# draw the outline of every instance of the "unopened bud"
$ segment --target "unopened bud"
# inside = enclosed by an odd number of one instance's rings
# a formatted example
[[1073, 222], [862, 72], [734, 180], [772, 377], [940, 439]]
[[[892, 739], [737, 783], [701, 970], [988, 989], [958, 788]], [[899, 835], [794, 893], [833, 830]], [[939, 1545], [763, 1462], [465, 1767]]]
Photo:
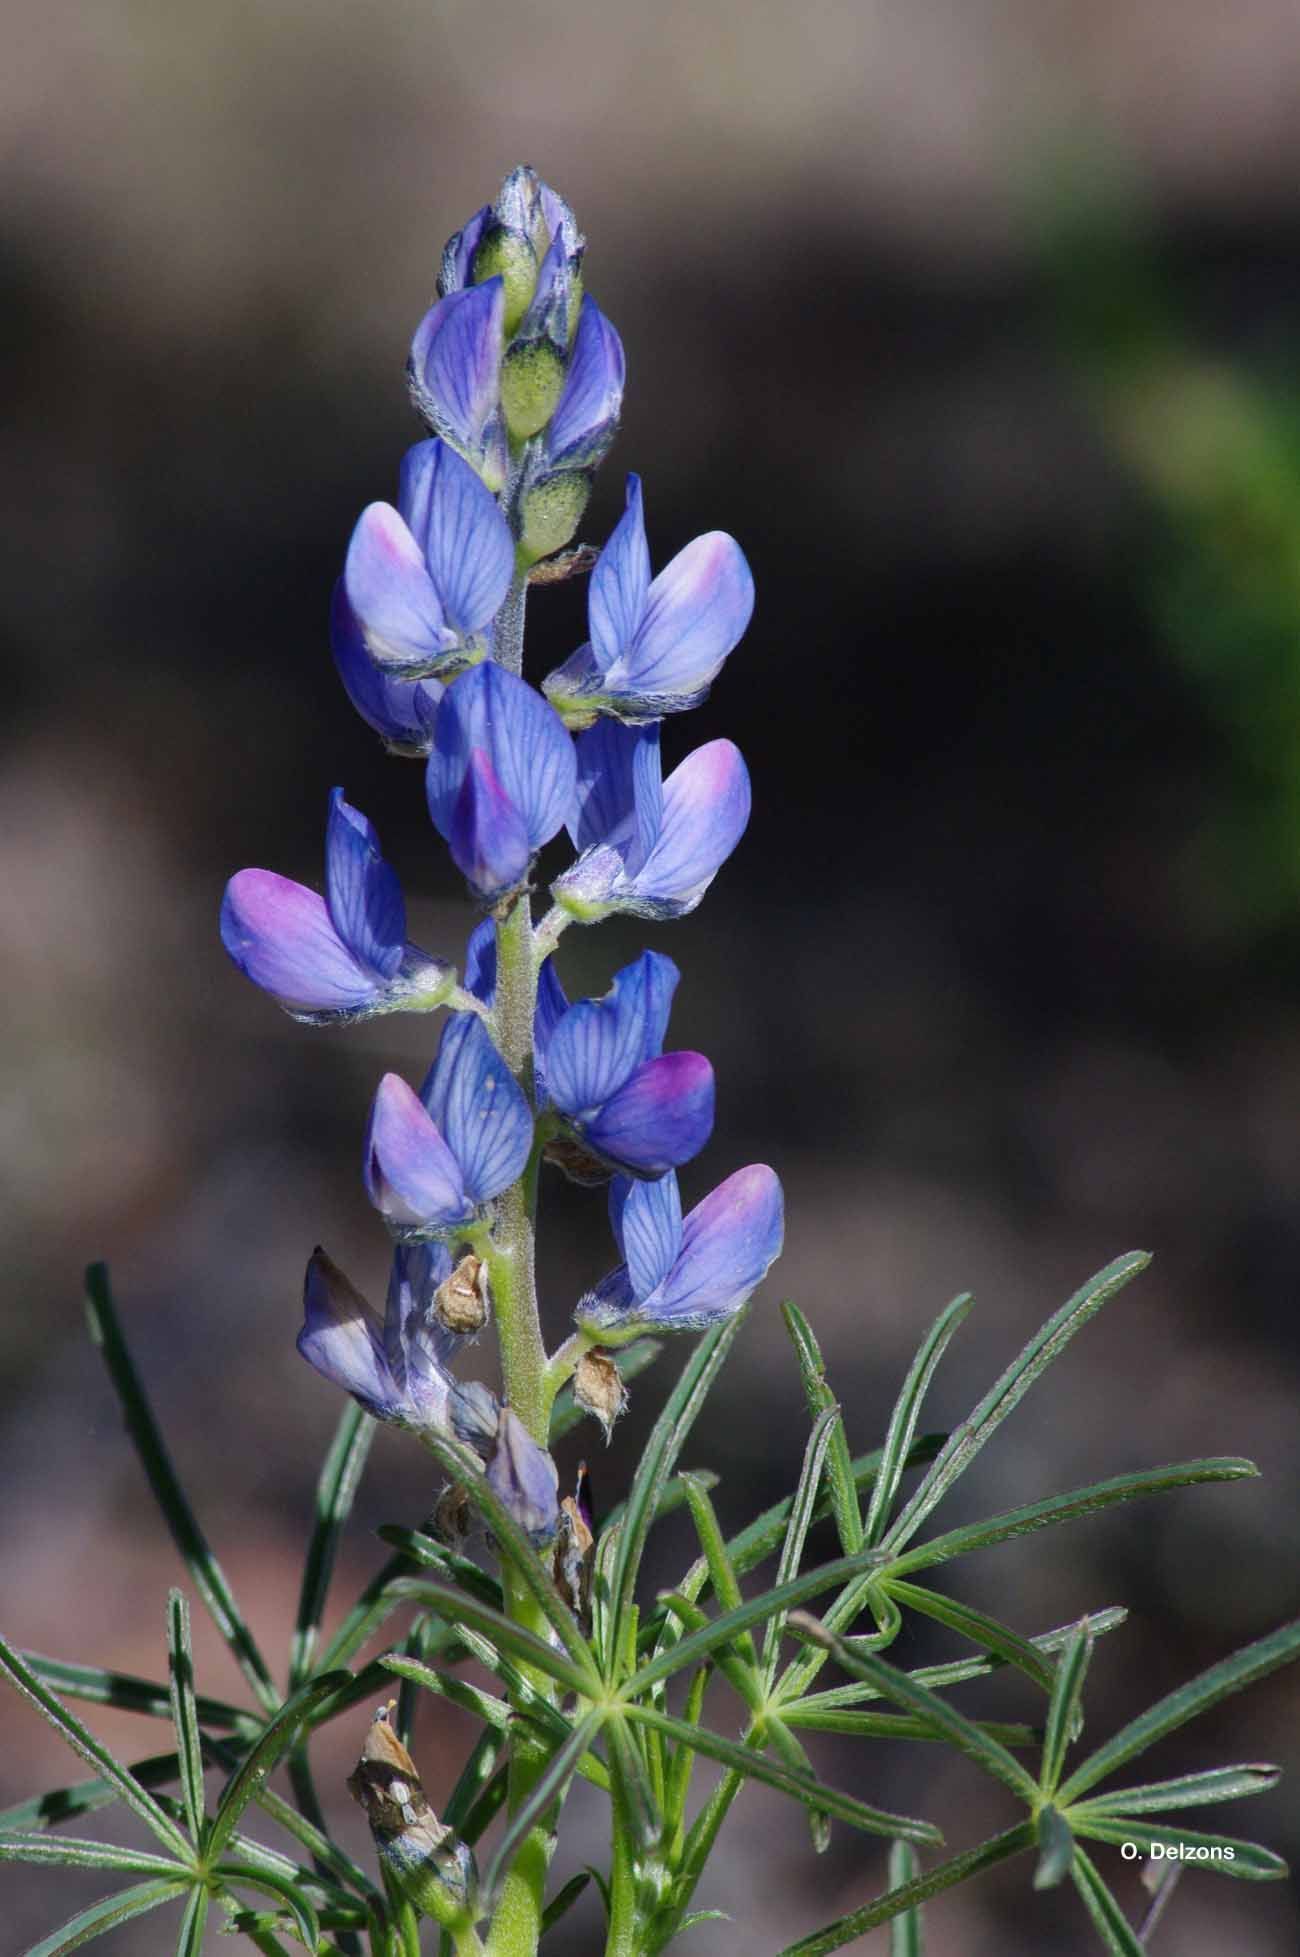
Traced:
[[439, 1824], [425, 1795], [414, 1763], [390, 1722], [393, 1701], [379, 1709], [369, 1729], [360, 1760], [346, 1785], [366, 1814], [378, 1854], [408, 1899], [420, 1910], [445, 1925], [462, 1924], [468, 1919], [473, 1862], [468, 1846], [457, 1840], [450, 1828]]
[[580, 1407], [600, 1421], [608, 1444], [614, 1423], [627, 1404], [627, 1390], [616, 1364], [607, 1351], [596, 1348], [585, 1353], [579, 1362], [574, 1375], [574, 1397]]
[[510, 434], [517, 440], [524, 440], [540, 432], [550, 419], [562, 392], [565, 376], [564, 355], [549, 338], [516, 340], [509, 348], [502, 363], [500, 383], [502, 405]]
[[570, 542], [578, 527], [591, 492], [591, 476], [584, 468], [556, 472], [540, 477], [522, 496], [520, 506], [521, 529], [519, 540], [522, 553], [528, 563], [549, 555]]
[[490, 1289], [486, 1262], [469, 1252], [462, 1258], [450, 1275], [439, 1285], [435, 1294], [434, 1309], [439, 1322], [446, 1330], [461, 1335], [477, 1333], [486, 1325], [490, 1314]]
[[494, 1447], [486, 1465], [486, 1480], [511, 1517], [535, 1547], [541, 1547], [554, 1537], [558, 1522], [557, 1471], [551, 1456], [533, 1440], [523, 1422], [508, 1404], [501, 1408]]
[[512, 335], [527, 309], [535, 288], [538, 265], [537, 256], [528, 238], [520, 232], [497, 222], [485, 230], [473, 258], [472, 279], [474, 284], [481, 284], [496, 276], [502, 277], [505, 301], [504, 325], [507, 336]]

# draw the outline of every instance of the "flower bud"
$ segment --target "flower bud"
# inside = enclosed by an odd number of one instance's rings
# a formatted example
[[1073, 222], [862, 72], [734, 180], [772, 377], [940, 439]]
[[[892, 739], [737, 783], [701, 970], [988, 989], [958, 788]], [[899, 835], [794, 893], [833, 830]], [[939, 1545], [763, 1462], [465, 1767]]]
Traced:
[[557, 1469], [550, 1455], [534, 1441], [523, 1422], [508, 1404], [501, 1409], [494, 1447], [485, 1470], [489, 1486], [533, 1545], [540, 1548], [555, 1536], [558, 1520]]
[[588, 501], [592, 485], [591, 474], [583, 468], [543, 474], [523, 492], [519, 506], [520, 529], [518, 539], [521, 553], [526, 562], [531, 563], [561, 548], [573, 538]]
[[601, 1422], [607, 1444], [610, 1439], [614, 1422], [626, 1407], [628, 1396], [621, 1374], [607, 1351], [596, 1348], [584, 1354], [575, 1371], [573, 1386], [576, 1403]]
[[425, 1914], [445, 1925], [463, 1924], [469, 1919], [473, 1864], [469, 1847], [455, 1838], [451, 1829], [439, 1824], [426, 1797], [412, 1759], [389, 1722], [394, 1701], [380, 1708], [369, 1730], [358, 1765], [347, 1781], [348, 1788], [365, 1812], [379, 1857], [409, 1901]]
[[490, 1314], [490, 1291], [487, 1266], [481, 1259], [471, 1253], [465, 1255], [436, 1291], [434, 1305], [436, 1316], [446, 1330], [461, 1335], [473, 1334], [483, 1329]]
[[518, 441], [537, 435], [550, 420], [563, 390], [565, 375], [564, 353], [548, 338], [520, 338], [511, 345], [502, 362], [500, 382], [502, 406], [510, 435]]

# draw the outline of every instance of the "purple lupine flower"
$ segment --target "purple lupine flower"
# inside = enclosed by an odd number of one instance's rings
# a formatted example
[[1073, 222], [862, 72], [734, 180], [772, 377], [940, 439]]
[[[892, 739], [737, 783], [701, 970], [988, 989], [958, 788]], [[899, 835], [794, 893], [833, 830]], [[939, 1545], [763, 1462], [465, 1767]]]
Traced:
[[348, 600], [342, 578], [336, 582], [331, 604], [330, 622], [331, 642], [337, 671], [352, 704], [393, 753], [421, 757], [427, 754], [432, 743], [433, 721], [445, 687], [435, 679], [410, 680], [392, 677], [375, 664], [367, 649], [362, 629]]
[[557, 903], [579, 921], [594, 922], [616, 910], [656, 919], [675, 918], [694, 909], [745, 830], [751, 803], [749, 777], [739, 750], [729, 740], [714, 740], [695, 750], [662, 782], [658, 725], [633, 728], [606, 718], [578, 737], [575, 812], [567, 827], [580, 857], [550, 888]]
[[448, 1015], [436, 1060], [417, 1096], [402, 1077], [389, 1073], [380, 1083], [372, 1107], [365, 1143], [364, 1178], [369, 1197], [397, 1235], [409, 1238], [454, 1233], [521, 1175], [533, 1142], [533, 1113], [477, 1013], [457, 1013]]
[[514, 569], [514, 547], [509, 528], [491, 492], [459, 454], [440, 439], [417, 443], [402, 459], [398, 507], [376, 501], [361, 514], [349, 544], [342, 581], [345, 600], [370, 656], [385, 673], [401, 678], [437, 677], [484, 657], [486, 630], [506, 596]]
[[636, 724], [699, 705], [750, 621], [754, 599], [753, 579], [739, 545], [724, 532], [711, 532], [690, 542], [652, 582], [639, 477], [628, 476], [626, 510], [599, 559], [589, 584], [589, 641], [543, 681], [543, 690], [570, 726], [589, 726], [597, 713], [607, 713]]
[[408, 360], [408, 384], [415, 407], [428, 426], [464, 456], [494, 494], [504, 487], [509, 471], [508, 443], [500, 408], [500, 371], [506, 328], [506, 294], [503, 279], [491, 277], [484, 283], [450, 293], [431, 308], [415, 332]]
[[488, 1455], [485, 1473], [488, 1483], [535, 1548], [541, 1548], [555, 1536], [559, 1518], [558, 1473], [551, 1455], [534, 1441], [523, 1422], [509, 1405], [501, 1407], [492, 1452]]
[[468, 221], [465, 226], [448, 240], [443, 252], [438, 282], [438, 291], [440, 298], [459, 291], [474, 282], [474, 260], [485, 232], [493, 218], [493, 207], [489, 204], [480, 208]]
[[[565, 1120], [566, 1133], [595, 1159], [596, 1180], [612, 1169], [651, 1178], [691, 1159], [708, 1141], [714, 1118], [714, 1075], [709, 1061], [698, 1052], [661, 1052], [679, 972], [670, 959], [649, 950], [619, 973], [603, 999], [587, 999], [568, 1007], [552, 968], [544, 993], [539, 985], [539, 1010], [536, 1023], [538, 1092]], [[555, 1158], [565, 1167], [573, 1158], [563, 1147]], [[579, 1164], [581, 1181], [593, 1179], [585, 1164]]]
[[576, 770], [574, 746], [555, 713], [530, 685], [490, 661], [467, 671], [449, 686], [437, 712], [426, 780], [430, 816], [477, 897], [492, 903], [526, 881], [533, 854], [565, 823], [571, 812]]
[[783, 1239], [783, 1196], [779, 1180], [768, 1166], [756, 1163], [736, 1172], [711, 1192], [683, 1221], [676, 1178], [671, 1172], [655, 1183], [616, 1178], [610, 1193], [611, 1223], [625, 1261], [582, 1298], [575, 1313], [576, 1322], [606, 1343], [621, 1342], [646, 1330], [698, 1330], [730, 1316], [744, 1304], [780, 1253]]
[[331, 793], [326, 845], [326, 894], [324, 899], [310, 888], [270, 871], [250, 867], [237, 873], [227, 884], [220, 915], [221, 941], [235, 965], [296, 1019], [319, 1024], [352, 1020], [383, 1012], [432, 1009], [449, 995], [455, 983], [455, 969], [407, 942], [404, 900], [395, 874], [382, 856], [372, 824], [335, 789]]
[[590, 295], [584, 297], [572, 343], [564, 386], [544, 438], [545, 470], [593, 469], [610, 447], [618, 428], [626, 370], [621, 338]]

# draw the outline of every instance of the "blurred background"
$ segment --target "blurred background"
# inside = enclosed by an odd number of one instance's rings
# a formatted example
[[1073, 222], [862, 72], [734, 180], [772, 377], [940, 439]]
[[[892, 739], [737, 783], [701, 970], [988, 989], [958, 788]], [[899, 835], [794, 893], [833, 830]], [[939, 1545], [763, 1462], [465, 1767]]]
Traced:
[[[334, 680], [326, 605], [352, 523], [416, 436], [401, 369], [446, 237], [525, 159], [569, 197], [588, 236], [587, 281], [626, 341], [626, 420], [581, 534], [599, 542], [617, 517], [625, 468], [643, 472], [655, 564], [705, 528], [733, 530], [755, 568], [759, 609], [709, 702], [666, 746], [728, 732], [747, 752], [757, 797], [749, 836], [698, 915], [658, 931], [570, 932], [560, 962], [569, 991], [596, 990], [647, 940], [683, 965], [673, 1042], [709, 1052], [721, 1083], [715, 1142], [682, 1179], [690, 1201], [745, 1160], [770, 1159], [788, 1185], [790, 1239], [687, 1460], [716, 1468], [728, 1526], [793, 1485], [807, 1425], [775, 1302], [791, 1291], [817, 1324], [856, 1449], [873, 1446], [922, 1329], [959, 1289], [978, 1301], [936, 1384], [927, 1425], [957, 1420], [1048, 1312], [1110, 1256], [1140, 1243], [1158, 1259], [1037, 1388], [945, 1510], [945, 1522], [1192, 1453], [1248, 1452], [1263, 1481], [1172, 1495], [955, 1565], [953, 1591], [1031, 1633], [1110, 1602], [1132, 1612], [1093, 1662], [1095, 1734], [1297, 1608], [1300, 961], [1300, 24], [1292, 0], [962, 0], [510, 5], [4, 0], [0, 329], [10, 396], [0, 440], [7, 742], [0, 776], [3, 1314], [5, 1632], [33, 1649], [159, 1675], [165, 1590], [177, 1574], [82, 1322], [81, 1265], [102, 1255], [191, 1493], [261, 1642], [285, 1652], [316, 1469], [339, 1407], [293, 1352], [303, 1262], [319, 1238], [371, 1295], [382, 1295], [386, 1248], [357, 1176], [363, 1119], [380, 1072], [423, 1070], [431, 1027], [397, 1019], [328, 1035], [291, 1024], [226, 965], [215, 931], [225, 877], [252, 862], [316, 883], [331, 784], [369, 813], [406, 881], [416, 941], [455, 958], [469, 915], [424, 813], [419, 767], [385, 758]], [[748, 1793], [698, 1900], [734, 1918], [690, 1933], [684, 1952], [771, 1951], [885, 1887], [883, 1846], [843, 1829], [816, 1860], [795, 1809]], [[1191, 1729], [1153, 1771], [1264, 1757], [1291, 1763], [1291, 1792], [1220, 1820], [1296, 1853], [1300, 1698], [1286, 1674]], [[934, 1957], [1092, 1949], [1072, 1899], [1032, 1897], [1020, 1863], [931, 1907]], [[1190, 1874], [1152, 1946], [1185, 1957], [1280, 1957], [1297, 1946], [1295, 1893]], [[824, 1771], [870, 1801], [936, 1816], [959, 1847], [978, 1838], [965, 1768], [824, 1740]], [[338, 1604], [378, 1566], [376, 1524], [422, 1516], [433, 1488], [420, 1450], [381, 1434], [339, 1565]], [[554, 1185], [541, 1242], [550, 1332], [611, 1258], [600, 1201]], [[17, 1950], [108, 1884], [6, 1870], [4, 1922]], [[33, 1715], [8, 1711], [0, 1801], [82, 1774]], [[584, 1434], [600, 1505], [616, 1500], [679, 1352], [641, 1380], [611, 1450]], [[584, 636], [580, 588], [534, 595], [531, 673], [540, 677]], [[438, 1804], [467, 1739], [458, 1714], [425, 1715], [414, 1748]], [[350, 1846], [369, 1852], [343, 1787], [365, 1720], [325, 1746], [321, 1777]], [[149, 1722], [105, 1713], [98, 1728], [131, 1759], [163, 1744]], [[599, 1814], [580, 1800], [561, 1873], [603, 1853]], [[664, 1525], [652, 1577], [672, 1581], [692, 1553], [683, 1519]], [[151, 1957], [175, 1932], [153, 1916], [103, 1946]], [[221, 1648], [200, 1626], [200, 1685], [239, 1692]], [[584, 1902], [556, 1953], [598, 1949], [597, 1914]], [[955, 1652], [909, 1630], [908, 1663]], [[1118, 1894], [1137, 1913], [1138, 1879], [1111, 1857]], [[962, 1703], [1010, 1710], [1004, 1686]]]

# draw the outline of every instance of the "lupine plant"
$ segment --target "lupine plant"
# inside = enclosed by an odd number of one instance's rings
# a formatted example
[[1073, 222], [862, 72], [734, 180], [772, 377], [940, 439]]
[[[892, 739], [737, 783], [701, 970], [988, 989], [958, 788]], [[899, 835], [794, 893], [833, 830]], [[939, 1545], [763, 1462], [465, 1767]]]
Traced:
[[[1134, 1957], [1169, 1899], [1167, 1878], [1136, 1927], [1101, 1871], [1114, 1846], [1253, 1880], [1285, 1873], [1270, 1850], [1167, 1818], [1267, 1789], [1278, 1770], [1248, 1762], [1128, 1785], [1121, 1771], [1165, 1735], [1300, 1652], [1300, 1624], [1275, 1631], [1171, 1694], [1074, 1765], [1093, 1646], [1125, 1619], [1120, 1606], [1033, 1635], [934, 1588], [941, 1566], [1005, 1541], [1150, 1494], [1255, 1474], [1246, 1459], [1200, 1459], [1128, 1473], [934, 1533], [934, 1512], [1042, 1373], [1148, 1260], [1123, 1255], [1056, 1311], [950, 1434], [921, 1431], [924, 1395], [971, 1302], [957, 1297], [925, 1332], [880, 1445], [856, 1455], [811, 1327], [793, 1302], [780, 1307], [807, 1399], [809, 1435], [793, 1494], [728, 1537], [710, 1499], [715, 1476], [679, 1466], [696, 1420], [783, 1241], [782, 1186], [765, 1164], [734, 1168], [685, 1215], [675, 1174], [707, 1145], [715, 1079], [706, 1057], [667, 1045], [678, 967], [655, 949], [622, 968], [603, 997], [569, 1000], [558, 968], [564, 932], [624, 912], [660, 925], [693, 912], [745, 832], [751, 792], [741, 753], [726, 739], [695, 747], [664, 778], [660, 734], [708, 693], [749, 624], [754, 586], [740, 546], [722, 531], [698, 538], [656, 571], [639, 478], [628, 477], [625, 510], [601, 551], [573, 544], [597, 466], [615, 437], [625, 376], [621, 341], [583, 284], [584, 241], [565, 202], [524, 167], [452, 239], [409, 359], [411, 395], [430, 432], [400, 459], [396, 502], [366, 507], [347, 546], [330, 613], [336, 672], [358, 712], [395, 755], [420, 760], [429, 817], [480, 914], [456, 960], [410, 943], [402, 888], [368, 819], [335, 789], [327, 813], [323, 895], [265, 868], [240, 870], [225, 891], [220, 936], [235, 966], [298, 1020], [335, 1027], [382, 1013], [444, 1013], [435, 1054], [419, 1087], [391, 1072], [376, 1083], [361, 1151], [362, 1178], [392, 1259], [382, 1315], [320, 1247], [307, 1263], [299, 1353], [346, 1398], [320, 1477], [296, 1623], [283, 1671], [263, 1657], [184, 1494], [122, 1333], [102, 1266], [88, 1273], [90, 1327], [194, 1591], [228, 1642], [249, 1689], [240, 1705], [195, 1690], [185, 1597], [167, 1605], [168, 1677], [156, 1682], [0, 1646], [7, 1675], [87, 1763], [91, 1775], [0, 1817], [0, 1858], [117, 1871], [131, 1880], [36, 1945], [28, 1957], [55, 1957], [148, 1910], [177, 1904], [179, 1957], [198, 1952], [213, 1902], [258, 1951], [334, 1957], [529, 1957], [589, 1884], [598, 1893], [608, 1957], [652, 1957], [709, 1917], [709, 1858], [750, 1781], [777, 1790], [805, 1813], [812, 1855], [837, 1826], [862, 1832], [868, 1901], [788, 1948], [783, 1957], [820, 1957], [887, 1923], [895, 1957], [921, 1950], [925, 1900], [1017, 1854], [1031, 1859], [1020, 1944], [1045, 1944], [1050, 1891], [1072, 1883], [1105, 1951]], [[433, 1457], [429, 1514], [380, 1531], [392, 1554], [327, 1634], [324, 1621], [335, 1554], [378, 1422], [402, 1428]], [[890, 1811], [879, 1741], [947, 1746], [1024, 1807], [1023, 1819], [951, 1854], [933, 1823]], [[544, 1337], [533, 1259], [539, 1199], [552, 1171], [606, 1194], [614, 1249], [553, 1350]], [[610, 1432], [635, 1379], [675, 1338], [686, 1359], [623, 1495], [600, 1517], [554, 1451], [582, 1420]], [[588, 574], [588, 640], [535, 687], [524, 674], [525, 601], [532, 585]], [[360, 1759], [348, 1785], [368, 1818], [376, 1858], [363, 1868], [330, 1835], [313, 1773], [312, 1736], [337, 1718], [353, 1722]], [[453, 1786], [425, 1787], [409, 1749], [420, 1694], [468, 1711], [479, 1734]], [[171, 1721], [164, 1750], [127, 1765], [114, 1758], [65, 1702], [79, 1697]], [[556, 1884], [551, 1873], [568, 1793], [578, 1778], [605, 1804], [608, 1856]], [[682, 1510], [699, 1547], [672, 1588], [647, 1596], [640, 1574], [651, 1530]], [[60, 1827], [120, 1800], [156, 1839], [149, 1851], [68, 1836]], [[950, 1660], [905, 1670], [887, 1654], [912, 1616], [956, 1640]], [[997, 1669], [1018, 1674], [1024, 1719], [989, 1720], [963, 1690]], [[824, 1731], [857, 1739], [861, 1763], [844, 1789], [821, 1778], [808, 1749]], [[463, 1347], [493, 1333], [500, 1390], [457, 1374]], [[573, 850], [535, 916], [539, 852], [564, 832]], [[807, 1555], [820, 1522], [839, 1538], [830, 1561]], [[249, 1830], [254, 1820], [282, 1831], [279, 1849]]]

